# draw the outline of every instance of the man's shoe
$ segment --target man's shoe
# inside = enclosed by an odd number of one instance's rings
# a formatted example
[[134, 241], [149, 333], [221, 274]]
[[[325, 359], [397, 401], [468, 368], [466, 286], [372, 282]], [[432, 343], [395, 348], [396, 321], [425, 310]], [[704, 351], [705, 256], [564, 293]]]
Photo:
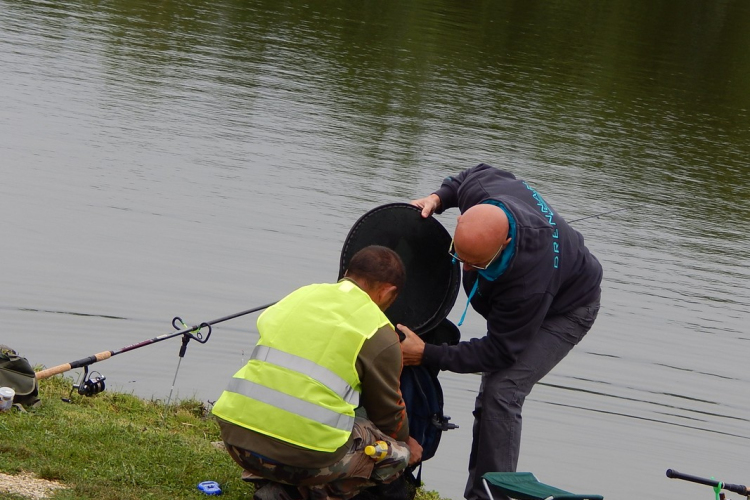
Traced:
[[269, 482], [258, 489], [254, 492], [253, 500], [301, 500], [303, 497], [295, 486], [272, 482]]

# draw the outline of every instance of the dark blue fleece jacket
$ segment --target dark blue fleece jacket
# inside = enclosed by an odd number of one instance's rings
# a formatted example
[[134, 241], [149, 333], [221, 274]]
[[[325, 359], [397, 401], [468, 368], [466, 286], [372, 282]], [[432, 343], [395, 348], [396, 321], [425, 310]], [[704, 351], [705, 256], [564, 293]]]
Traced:
[[515, 220], [515, 233], [511, 242], [513, 255], [505, 271], [492, 282], [474, 272], [463, 272], [463, 284], [468, 296], [478, 279], [478, 288], [471, 300], [472, 307], [487, 320], [487, 332], [486, 336], [451, 346], [425, 345], [423, 364], [461, 373], [498, 370], [511, 365], [528, 344], [546, 317], [563, 314], [595, 301], [599, 296], [603, 268], [584, 244], [583, 236], [568, 225], [556, 211], [548, 205], [535, 189], [509, 172], [499, 170], [486, 164], [480, 164], [455, 176], [446, 178], [436, 193], [441, 199], [441, 211], [457, 206], [462, 213], [471, 207], [483, 202], [500, 202]]

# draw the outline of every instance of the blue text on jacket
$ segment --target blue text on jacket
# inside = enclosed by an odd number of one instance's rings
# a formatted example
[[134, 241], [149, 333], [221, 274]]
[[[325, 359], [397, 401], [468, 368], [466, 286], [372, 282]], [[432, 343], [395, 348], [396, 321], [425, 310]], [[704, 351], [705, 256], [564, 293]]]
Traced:
[[553, 241], [552, 246], [554, 254], [554, 260], [553, 264], [555, 269], [559, 269], [559, 262], [560, 246], [558, 241], [556, 241], [559, 237], [559, 231], [556, 223], [554, 220], [555, 213], [551, 209], [544, 200], [540, 194], [525, 181], [522, 182], [526, 187], [532, 193], [532, 197], [536, 200], [538, 206], [541, 212], [547, 219], [549, 223], [553, 228], [553, 234], [552, 232]]

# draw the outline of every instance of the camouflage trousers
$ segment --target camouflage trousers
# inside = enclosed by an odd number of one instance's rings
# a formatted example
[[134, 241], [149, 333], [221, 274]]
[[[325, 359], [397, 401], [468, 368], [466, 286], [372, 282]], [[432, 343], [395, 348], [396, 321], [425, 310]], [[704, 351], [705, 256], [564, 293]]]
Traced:
[[[345, 500], [355, 496], [362, 490], [380, 483], [388, 483], [395, 480], [402, 474], [408, 463], [410, 453], [407, 445], [384, 434], [367, 419], [356, 417], [354, 425], [352, 446], [341, 460], [327, 467], [310, 469], [290, 466], [271, 461], [249, 451], [229, 445], [225, 446], [230, 455], [244, 470], [242, 479], [260, 485], [266, 481], [296, 486], [299, 494], [296, 498], [307, 500]], [[390, 456], [378, 462], [364, 453], [364, 448], [379, 440], [385, 441], [390, 444], [392, 452]], [[280, 500], [294, 499], [296, 497], [288, 493], [289, 489], [277, 488], [278, 493], [272, 496]], [[256, 498], [264, 498], [257, 494]]]

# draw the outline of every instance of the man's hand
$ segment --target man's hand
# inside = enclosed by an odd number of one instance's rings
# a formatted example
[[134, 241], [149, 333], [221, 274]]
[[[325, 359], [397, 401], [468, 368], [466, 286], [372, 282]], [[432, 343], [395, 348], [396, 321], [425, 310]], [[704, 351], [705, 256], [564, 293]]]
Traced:
[[421, 461], [421, 459], [423, 450], [422, 446], [412, 437], [410, 435], [406, 443], [410, 451], [410, 457], [408, 465], [411, 466], [415, 465]]
[[400, 343], [403, 357], [404, 366], [417, 365], [421, 364], [425, 345], [424, 341], [414, 332], [404, 325], [398, 324], [397, 329], [404, 333], [405, 339]]
[[428, 196], [420, 199], [410, 201], [410, 204], [414, 205], [422, 210], [421, 214], [423, 218], [426, 218], [433, 214], [436, 210], [440, 208], [441, 204], [440, 198], [436, 194], [432, 194]]

